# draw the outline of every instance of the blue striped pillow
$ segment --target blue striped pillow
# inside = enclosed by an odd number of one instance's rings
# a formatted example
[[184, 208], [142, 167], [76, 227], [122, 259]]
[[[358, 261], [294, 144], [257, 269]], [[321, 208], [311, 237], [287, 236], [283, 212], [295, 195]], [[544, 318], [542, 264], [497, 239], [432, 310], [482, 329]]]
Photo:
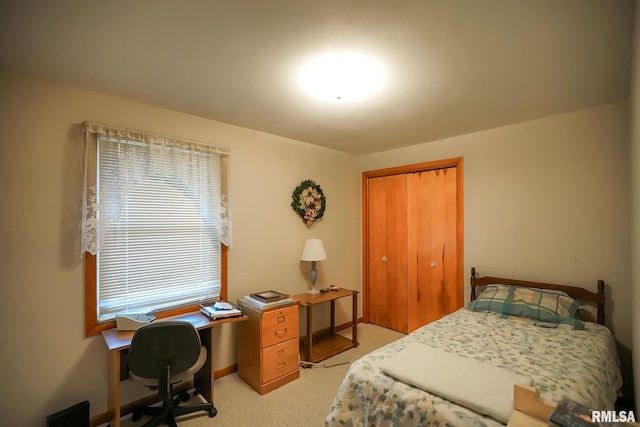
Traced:
[[488, 285], [477, 299], [468, 304], [467, 308], [474, 311], [482, 311], [529, 318], [549, 324], [568, 325], [578, 329], [584, 329], [584, 322], [576, 318], [581, 307], [578, 302], [565, 293], [560, 291], [535, 289], [523, 287], [503, 285]]

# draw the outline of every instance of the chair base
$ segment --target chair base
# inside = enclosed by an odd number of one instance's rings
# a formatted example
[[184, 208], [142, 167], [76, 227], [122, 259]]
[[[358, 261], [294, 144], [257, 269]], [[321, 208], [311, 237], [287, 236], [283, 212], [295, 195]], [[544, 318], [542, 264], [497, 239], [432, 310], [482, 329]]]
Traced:
[[213, 417], [217, 415], [217, 410], [212, 403], [201, 403], [179, 406], [181, 401], [187, 401], [189, 398], [188, 393], [184, 392], [175, 397], [163, 401], [162, 407], [149, 407], [135, 408], [133, 411], [132, 420], [136, 421], [140, 419], [142, 414], [154, 416], [153, 418], [145, 423], [142, 427], [150, 427], [157, 426], [163, 423], [171, 427], [177, 427], [176, 417], [187, 414], [200, 411], [207, 411], [209, 417]]

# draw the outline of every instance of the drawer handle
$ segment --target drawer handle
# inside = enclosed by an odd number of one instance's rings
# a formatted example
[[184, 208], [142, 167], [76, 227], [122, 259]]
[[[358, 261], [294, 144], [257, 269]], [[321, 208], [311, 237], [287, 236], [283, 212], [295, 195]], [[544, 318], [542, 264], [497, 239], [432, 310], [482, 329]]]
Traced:
[[279, 331], [275, 331], [275, 335], [278, 337], [284, 336], [287, 333], [288, 329], [286, 328], [283, 330]]
[[282, 349], [277, 351], [277, 357], [279, 358], [284, 356], [285, 354], [285, 350]]
[[278, 370], [279, 370], [286, 367], [287, 363], [286, 361], [282, 363], [278, 365], [277, 364], [275, 368]]
[[277, 319], [277, 323], [284, 323], [286, 318], [285, 315], [279, 315]]

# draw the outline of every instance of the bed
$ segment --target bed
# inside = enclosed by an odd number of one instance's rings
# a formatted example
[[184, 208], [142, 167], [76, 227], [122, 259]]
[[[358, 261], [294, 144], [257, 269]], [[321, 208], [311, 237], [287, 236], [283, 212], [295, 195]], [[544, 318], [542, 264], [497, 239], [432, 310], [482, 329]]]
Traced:
[[[583, 288], [493, 277], [476, 277], [476, 268], [471, 269], [471, 302], [466, 306], [401, 338], [364, 356], [352, 364], [333, 401], [324, 426], [390, 427], [395, 426], [499, 426], [507, 423], [513, 406], [512, 400], [507, 413], [494, 414], [490, 408], [477, 406], [475, 401], [512, 399], [513, 384], [507, 390], [508, 396], [499, 396], [506, 389], [496, 390], [499, 375], [504, 375], [518, 383], [524, 378], [536, 388], [541, 399], [553, 404], [566, 397], [598, 410], [613, 410], [622, 382], [614, 338], [605, 324], [604, 308], [605, 304], [604, 283], [599, 280], [596, 293]], [[440, 384], [424, 384], [430, 377]]]

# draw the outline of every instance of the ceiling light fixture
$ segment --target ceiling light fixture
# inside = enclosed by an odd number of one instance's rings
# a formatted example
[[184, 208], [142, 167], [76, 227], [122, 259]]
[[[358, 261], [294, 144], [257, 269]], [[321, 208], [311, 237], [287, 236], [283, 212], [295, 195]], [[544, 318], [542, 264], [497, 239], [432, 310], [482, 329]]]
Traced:
[[302, 87], [313, 96], [326, 101], [337, 102], [347, 102], [359, 100], [367, 97], [381, 88], [385, 79], [385, 73], [380, 63], [368, 56], [352, 52], [336, 52], [316, 57], [302, 67], [299, 81]]

